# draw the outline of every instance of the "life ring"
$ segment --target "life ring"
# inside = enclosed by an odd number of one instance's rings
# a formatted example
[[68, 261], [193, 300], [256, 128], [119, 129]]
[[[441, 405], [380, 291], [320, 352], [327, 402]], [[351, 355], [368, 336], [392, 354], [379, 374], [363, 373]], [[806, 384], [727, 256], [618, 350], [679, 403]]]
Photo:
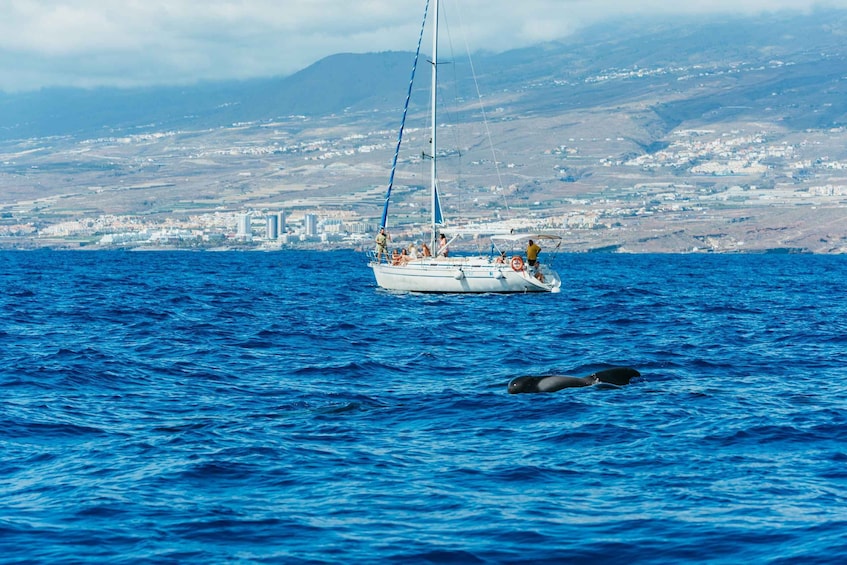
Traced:
[[510, 261], [511, 268], [515, 271], [519, 271], [523, 270], [524, 264], [523, 259], [519, 256], [513, 256]]

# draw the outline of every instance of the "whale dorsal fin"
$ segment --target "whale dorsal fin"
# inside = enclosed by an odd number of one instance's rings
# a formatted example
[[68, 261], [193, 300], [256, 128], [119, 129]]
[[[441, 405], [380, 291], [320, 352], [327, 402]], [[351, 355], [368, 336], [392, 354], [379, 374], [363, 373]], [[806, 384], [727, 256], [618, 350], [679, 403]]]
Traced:
[[596, 372], [590, 377], [595, 377], [597, 381], [621, 386], [629, 384], [631, 379], [640, 376], [640, 374], [637, 370], [627, 367], [617, 367]]

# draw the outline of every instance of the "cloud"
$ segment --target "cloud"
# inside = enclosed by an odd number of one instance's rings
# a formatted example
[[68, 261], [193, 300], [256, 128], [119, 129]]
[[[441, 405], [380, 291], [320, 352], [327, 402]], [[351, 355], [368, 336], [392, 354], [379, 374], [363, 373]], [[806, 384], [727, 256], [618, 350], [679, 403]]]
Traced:
[[[22, 91], [48, 86], [124, 86], [189, 83], [201, 80], [234, 79], [289, 74], [333, 53], [414, 49], [423, 10], [423, 0], [321, 0], [142, 0], [0, 0], [0, 66], [0, 91]], [[441, 10], [466, 30], [468, 46], [498, 51], [564, 37], [576, 29], [612, 17], [713, 13], [746, 14], [783, 10], [807, 10], [817, 7], [847, 8], [847, 0], [814, 1], [810, 0], [645, 0], [634, 2], [628, 0], [446, 0]]]

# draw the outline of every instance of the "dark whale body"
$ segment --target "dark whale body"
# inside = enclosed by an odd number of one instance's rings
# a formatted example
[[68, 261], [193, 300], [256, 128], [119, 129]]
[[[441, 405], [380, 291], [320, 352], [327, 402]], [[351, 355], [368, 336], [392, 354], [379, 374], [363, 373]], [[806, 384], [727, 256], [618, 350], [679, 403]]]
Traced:
[[507, 387], [510, 394], [525, 393], [554, 392], [566, 388], [590, 386], [599, 383], [606, 383], [621, 386], [628, 384], [632, 378], [640, 376], [639, 372], [634, 369], [625, 367], [619, 367], [596, 372], [586, 377], [578, 377], [563, 375], [533, 376], [524, 376], [513, 379]]

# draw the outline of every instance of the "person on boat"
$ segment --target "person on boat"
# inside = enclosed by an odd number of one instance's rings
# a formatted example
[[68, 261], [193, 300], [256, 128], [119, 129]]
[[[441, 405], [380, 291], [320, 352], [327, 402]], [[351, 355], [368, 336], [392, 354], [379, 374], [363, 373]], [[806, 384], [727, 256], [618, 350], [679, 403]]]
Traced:
[[395, 249], [392, 253], [391, 259], [392, 265], [399, 265], [400, 263], [401, 258], [401, 254], [399, 250]]
[[526, 251], [527, 261], [529, 267], [536, 268], [538, 255], [541, 251], [541, 247], [530, 239], [528, 242], [528, 246]]
[[443, 257], [448, 257], [449, 253], [448, 243], [445, 234], [440, 234], [438, 249], [438, 256]]
[[376, 237], [376, 246], [377, 262], [379, 262], [383, 254], [388, 258], [387, 242], [390, 241], [390, 236], [385, 232], [385, 228], [383, 226]]
[[427, 243], [423, 243], [421, 244], [422, 250], [422, 256], [425, 257], [431, 257], [431, 252], [429, 248], [426, 244]]
[[413, 243], [409, 245], [408, 259], [411, 260], [415, 260], [419, 257], [417, 249], [414, 243]]
[[400, 253], [397, 264], [402, 265], [406, 265], [409, 261], [409, 256], [405, 247], [400, 250]]
[[528, 246], [526, 252], [529, 269], [530, 273], [538, 280], [543, 283], [544, 281], [544, 276], [539, 267], [538, 259], [538, 255], [541, 251], [541, 247], [530, 239], [528, 242]]

